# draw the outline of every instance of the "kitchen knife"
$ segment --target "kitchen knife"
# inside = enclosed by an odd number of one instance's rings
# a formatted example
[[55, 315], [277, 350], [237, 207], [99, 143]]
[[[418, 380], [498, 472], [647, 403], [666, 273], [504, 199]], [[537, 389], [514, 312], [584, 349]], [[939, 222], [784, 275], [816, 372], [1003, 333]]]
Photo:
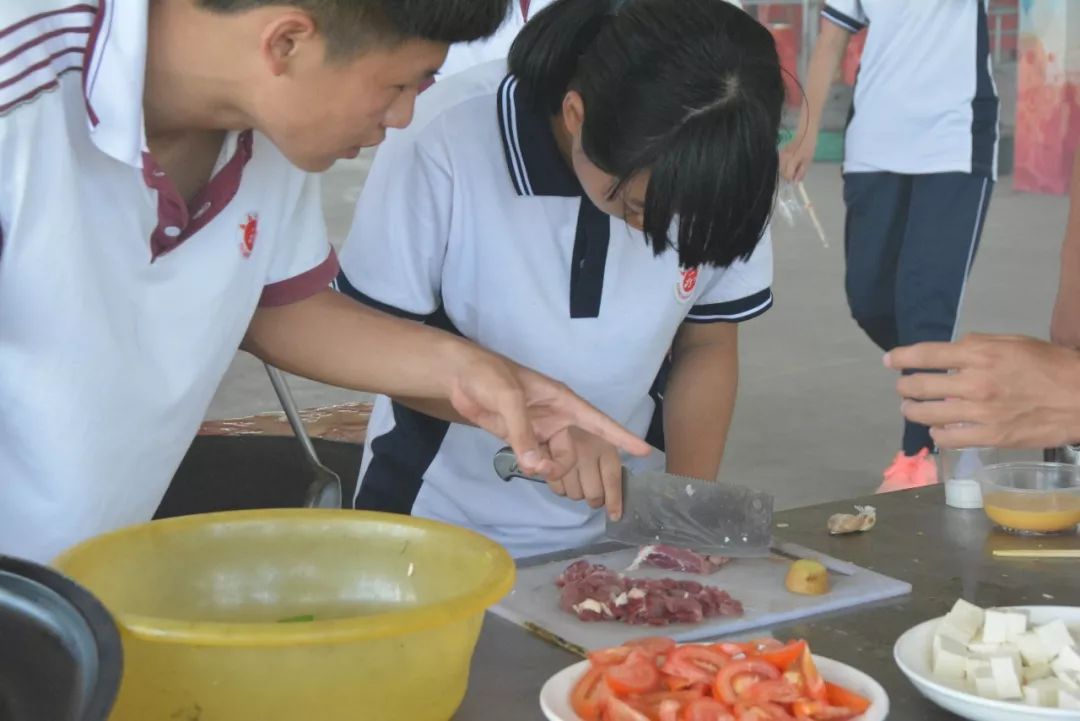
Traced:
[[[693, 550], [700, 553], [738, 557], [769, 556], [772, 542], [773, 514], [773, 498], [770, 494], [735, 485], [652, 471], [635, 474], [624, 467], [622, 480], [623, 514], [619, 521], [606, 520], [606, 537], [630, 545], [669, 545]], [[503, 448], [495, 454], [494, 465], [497, 475], [505, 481], [518, 478], [540, 483], [546, 482], [521, 472], [511, 448]]]

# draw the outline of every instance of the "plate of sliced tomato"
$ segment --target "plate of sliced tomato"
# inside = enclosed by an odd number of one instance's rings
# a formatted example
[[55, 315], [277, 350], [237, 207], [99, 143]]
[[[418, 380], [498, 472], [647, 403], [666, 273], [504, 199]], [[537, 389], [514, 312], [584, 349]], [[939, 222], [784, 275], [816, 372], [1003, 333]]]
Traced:
[[543, 712], [550, 721], [885, 721], [890, 702], [883, 688], [869, 676], [845, 664], [812, 654], [806, 641], [781, 642], [774, 639], [761, 639], [743, 643], [677, 644], [670, 639], [658, 637], [636, 640], [623, 646], [591, 652], [588, 659], [567, 668], [552, 677], [542, 689], [540, 699]]

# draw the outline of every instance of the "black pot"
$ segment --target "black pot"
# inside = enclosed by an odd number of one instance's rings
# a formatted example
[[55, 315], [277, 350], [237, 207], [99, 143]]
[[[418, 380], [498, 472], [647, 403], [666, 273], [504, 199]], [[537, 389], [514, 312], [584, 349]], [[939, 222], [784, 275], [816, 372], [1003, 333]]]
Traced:
[[122, 674], [122, 649], [118, 632], [112, 618], [100, 602], [83, 588], [54, 570], [31, 562], [0, 555], [0, 721], [106, 721], [114, 702]]

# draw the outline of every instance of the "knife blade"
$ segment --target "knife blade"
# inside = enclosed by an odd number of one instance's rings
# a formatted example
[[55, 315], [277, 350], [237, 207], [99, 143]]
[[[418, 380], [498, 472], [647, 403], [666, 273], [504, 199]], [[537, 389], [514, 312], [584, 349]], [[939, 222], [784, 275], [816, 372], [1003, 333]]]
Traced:
[[[632, 545], [669, 545], [693, 550], [700, 553], [740, 557], [769, 556], [772, 543], [773, 515], [773, 496], [747, 487], [653, 471], [636, 474], [623, 467], [623, 516], [617, 521], [607, 520], [605, 534], [609, 539]], [[539, 483], [547, 481], [523, 473], [511, 448], [503, 448], [494, 455], [494, 467], [497, 475], [505, 481], [517, 478]]]

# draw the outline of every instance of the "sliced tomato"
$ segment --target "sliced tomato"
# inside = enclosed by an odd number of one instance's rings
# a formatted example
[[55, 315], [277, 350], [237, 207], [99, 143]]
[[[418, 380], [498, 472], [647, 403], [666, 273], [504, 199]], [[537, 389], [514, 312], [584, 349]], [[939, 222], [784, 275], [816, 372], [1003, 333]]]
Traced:
[[624, 699], [629, 704], [655, 721], [677, 721], [682, 708], [694, 701], [705, 697], [705, 691], [700, 689], [680, 691], [658, 691]]
[[645, 694], [639, 697], [640, 702], [650, 705], [658, 706], [665, 701], [671, 700], [683, 705], [704, 697], [707, 693], [703, 686], [697, 688], [679, 691], [662, 691]]
[[570, 702], [575, 713], [585, 721], [599, 721], [601, 713], [608, 698], [611, 695], [604, 680], [603, 670], [599, 668], [591, 668], [576, 684], [571, 694]]
[[660, 673], [651, 657], [634, 652], [621, 664], [604, 668], [604, 677], [608, 688], [616, 694], [623, 696], [628, 695], [638, 695], [657, 690], [661, 683]]
[[683, 708], [681, 721], [736, 721], [735, 717], [731, 715], [728, 706], [713, 699], [703, 698], [695, 701]]
[[825, 683], [818, 671], [812, 657], [809, 647], [804, 647], [800, 661], [800, 670], [802, 674], [806, 692], [812, 699], [823, 702], [826, 702], [826, 690]]
[[599, 666], [603, 667], [615, 665], [622, 663], [628, 658], [632, 650], [631, 648], [624, 646], [620, 646], [589, 652], [587, 656], [594, 666]]
[[762, 703], [769, 703], [790, 704], [800, 699], [801, 695], [798, 688], [785, 679], [780, 679], [759, 681], [743, 689], [736, 689], [740, 700], [745, 700], [751, 704]]
[[653, 656], [662, 656], [668, 654], [676, 647], [676, 643], [672, 638], [658, 637], [646, 637], [629, 641], [624, 644], [622, 648], [635, 648], [640, 649]]
[[735, 710], [738, 721], [793, 721], [793, 717], [781, 706], [776, 704], [771, 703], [751, 704], [740, 703], [735, 705]]
[[772, 664], [782, 672], [787, 670], [802, 657], [803, 652], [807, 646], [806, 640], [798, 640], [776, 648], [771, 648], [763, 650], [758, 653], [758, 657]]
[[751, 655], [756, 653], [756, 646], [749, 643], [723, 642], [712, 644], [710, 647], [730, 657], [741, 655]]
[[660, 702], [657, 708], [657, 721], [680, 721], [679, 716], [683, 705], [677, 701], [672, 699], [667, 699]]
[[664, 673], [673, 676], [688, 680], [691, 684], [698, 683], [711, 684], [719, 670], [727, 664], [730, 660], [728, 656], [712, 647], [694, 644], [679, 647], [669, 654], [662, 668]]
[[739, 661], [734, 661], [724, 666], [717, 674], [714, 685], [714, 698], [729, 704], [734, 704], [738, 701], [739, 689], [745, 690], [754, 683], [763, 680], [774, 680], [780, 677], [780, 671], [771, 664], [759, 659], [747, 659]]
[[689, 679], [680, 676], [670, 675], [665, 672], [663, 680], [664, 685], [671, 691], [679, 691], [688, 689], [700, 685], [700, 682], [697, 684]]
[[839, 685], [828, 682], [825, 683], [826, 693], [826, 699], [829, 705], [837, 707], [841, 707], [849, 709], [857, 715], [865, 713], [871, 707], [871, 702], [867, 699], [851, 690]]
[[769, 637], [762, 637], [745, 643], [744, 645], [748, 650], [748, 652], [754, 655], [760, 655], [767, 652], [779, 649], [784, 647], [785, 643], [777, 639]]
[[604, 721], [652, 721], [646, 713], [634, 708], [631, 704], [616, 697], [612, 696], [606, 700], [603, 716]]
[[799, 691], [800, 696], [806, 696], [805, 683], [801, 672], [795, 668], [791, 668], [782, 674], [782, 678], [787, 681]]
[[847, 721], [855, 718], [859, 714], [847, 708], [830, 705], [821, 701], [803, 699], [794, 703], [792, 709], [798, 719], [807, 718], [816, 721]]

